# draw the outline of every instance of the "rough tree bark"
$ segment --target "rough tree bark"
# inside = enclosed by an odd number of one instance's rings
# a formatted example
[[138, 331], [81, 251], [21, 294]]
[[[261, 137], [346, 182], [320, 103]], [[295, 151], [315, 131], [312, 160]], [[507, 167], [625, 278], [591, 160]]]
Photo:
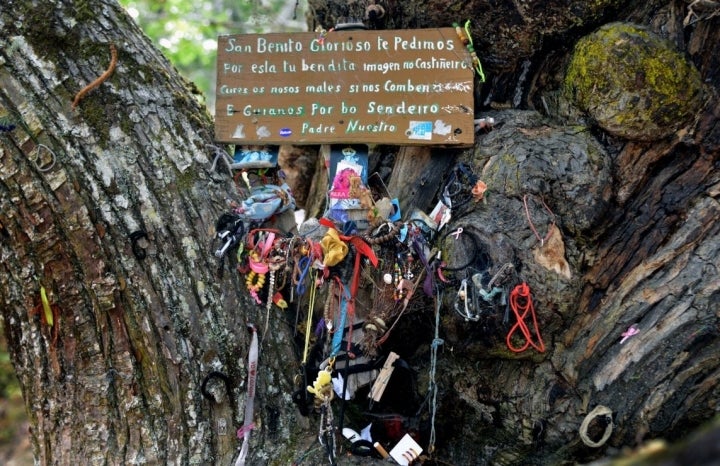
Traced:
[[[75, 464], [80, 460], [95, 464], [230, 464], [238, 445], [234, 429], [242, 424], [249, 339], [246, 323], [264, 320], [264, 311], [241, 298], [237, 274], [227, 273], [221, 281], [216, 274], [218, 265], [210, 250], [215, 224], [234, 188], [228, 175], [211, 174], [213, 125], [206, 111], [197, 101], [192, 90], [115, 1], [64, 2], [23, 0], [5, 2], [0, 9], [0, 108], [5, 126], [0, 138], [0, 203], [1, 245], [0, 297], [8, 340], [30, 417], [33, 449], [39, 464]], [[282, 361], [293, 355], [285, 325], [274, 325], [262, 342], [262, 375], [258, 380], [257, 399], [263, 423], [253, 433], [253, 458], [262, 463], [287, 453], [274, 447], [279, 438], [287, 438], [295, 413], [286, 395], [291, 392]], [[117, 67], [105, 82], [72, 107], [74, 95], [109, 67], [111, 43], [117, 50]], [[210, 371], [221, 371], [230, 378], [230, 394], [216, 378], [207, 387], [217, 399], [212, 402], [201, 395], [201, 382]], [[40, 304], [41, 285], [58, 314], [51, 329], [33, 309]], [[223, 421], [228, 429], [222, 436], [217, 427]], [[146, 237], [132, 240], [137, 231]]]
[[[439, 458], [458, 464], [497, 464], [558, 463], [567, 459], [586, 460], [656, 437], [678, 439], [717, 413], [719, 366], [714, 356], [720, 348], [719, 277], [718, 132], [718, 6], [702, 2], [663, 1], [655, 2], [478, 2], [414, 1], [354, 2], [310, 0], [314, 23], [326, 27], [360, 17], [372, 28], [436, 27], [471, 18], [475, 46], [480, 52], [488, 81], [477, 86], [476, 115], [494, 117], [499, 123], [491, 133], [479, 133], [473, 154], [461, 154], [457, 160], [468, 162], [490, 187], [488, 201], [452, 220], [448, 230], [471, 227], [492, 264], [514, 261], [534, 290], [549, 349], [547, 355], [519, 359], [504, 348], [505, 327], [491, 320], [474, 325], [452, 316], [452, 302], [446, 302], [443, 324], [446, 351], [438, 371], [441, 380]], [[609, 21], [630, 21], [649, 26], [690, 57], [708, 86], [705, 105], [692, 122], [672, 136], [649, 144], [619, 140], [592, 129], [592, 122], [568, 118], [560, 87], [572, 47], [580, 37]], [[554, 210], [564, 241], [572, 280], [540, 266], [533, 252], [538, 248], [523, 211], [523, 195], [543, 197]], [[577, 433], [584, 416], [600, 403], [613, 410], [614, 432], [603, 449], [583, 446]], [[426, 357], [431, 339], [426, 320], [418, 316], [405, 330], [421, 341], [412, 350]], [[535, 223], [546, 227], [552, 220], [537, 202], [530, 210]], [[393, 173], [393, 180], [414, 180], [424, 167], [413, 165], [407, 175], [402, 171]], [[633, 323], [642, 331], [620, 346], [621, 334]], [[377, 2], [384, 7], [385, 16], [370, 18], [368, 6]], [[540, 113], [493, 109], [506, 108], [535, 110]], [[716, 446], [705, 451], [706, 459], [717, 453]], [[603, 426], [594, 426], [597, 439]]]

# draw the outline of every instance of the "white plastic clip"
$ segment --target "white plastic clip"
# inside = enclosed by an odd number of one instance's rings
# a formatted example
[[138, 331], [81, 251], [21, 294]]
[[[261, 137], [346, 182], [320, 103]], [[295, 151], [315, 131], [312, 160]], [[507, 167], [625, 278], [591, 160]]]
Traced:
[[[462, 280], [455, 299], [454, 306], [455, 311], [465, 319], [466, 321], [471, 320], [475, 321], [479, 320], [479, 316], [475, 315], [470, 308], [469, 301], [471, 298], [468, 293], [468, 287], [467, 278]], [[462, 300], [462, 304], [460, 303]]]
[[231, 235], [229, 231], [224, 231], [218, 234], [218, 238], [223, 239], [227, 238], [226, 242], [222, 248], [216, 250], [215, 255], [218, 258], [222, 258], [225, 253], [230, 246], [235, 242], [235, 236]]

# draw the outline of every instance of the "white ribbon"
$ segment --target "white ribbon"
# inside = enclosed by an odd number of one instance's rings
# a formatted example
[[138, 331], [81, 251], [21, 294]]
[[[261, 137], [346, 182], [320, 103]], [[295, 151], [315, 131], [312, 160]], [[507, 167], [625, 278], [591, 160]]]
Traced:
[[257, 328], [252, 324], [247, 324], [252, 333], [252, 337], [248, 355], [248, 371], [247, 394], [244, 423], [242, 427], [237, 431], [238, 438], [242, 438], [243, 442], [240, 453], [235, 463], [235, 466], [245, 466], [245, 464], [249, 449], [249, 444], [251, 431], [254, 427], [253, 418], [255, 390], [257, 374], [258, 354], [259, 352], [258, 347]]

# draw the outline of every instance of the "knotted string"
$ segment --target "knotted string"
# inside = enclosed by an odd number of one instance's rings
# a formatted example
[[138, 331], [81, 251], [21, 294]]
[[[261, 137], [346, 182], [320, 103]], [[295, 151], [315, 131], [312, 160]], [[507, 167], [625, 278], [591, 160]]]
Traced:
[[[523, 282], [515, 287], [511, 293], [510, 298], [510, 306], [517, 320], [508, 333], [506, 339], [506, 344], [511, 351], [518, 353], [526, 350], [531, 346], [540, 352], [545, 352], [545, 346], [540, 333], [536, 315], [533, 304], [530, 289], [527, 283]], [[512, 336], [518, 329], [521, 332], [526, 341], [524, 345], [520, 347], [515, 347], [512, 343]], [[530, 330], [524, 320], [529, 313], [532, 317], [534, 329], [538, 342], [536, 343]]]
[[437, 397], [438, 389], [436, 381], [437, 357], [438, 348], [444, 344], [444, 340], [439, 338], [440, 316], [440, 311], [442, 304], [442, 292], [437, 287], [436, 295], [434, 338], [431, 345], [431, 358], [429, 376], [429, 392], [432, 392], [432, 400], [430, 406], [431, 425], [428, 451], [431, 455], [434, 450], [434, 446], [436, 438], [435, 425], [435, 420], [437, 408]]
[[480, 78], [481, 82], [485, 82], [485, 77], [480, 60], [475, 51], [471, 33], [470, 30], [471, 21], [467, 20], [464, 27], [465, 32], [467, 36], [469, 42], [467, 45], [468, 50], [471, 54], [473, 62], [474, 67]]

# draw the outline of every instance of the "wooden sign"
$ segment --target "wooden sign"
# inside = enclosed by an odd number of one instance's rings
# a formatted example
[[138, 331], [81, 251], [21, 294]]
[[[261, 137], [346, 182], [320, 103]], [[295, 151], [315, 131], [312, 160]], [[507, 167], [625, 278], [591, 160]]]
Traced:
[[453, 28], [415, 30], [355, 31], [332, 31], [324, 33], [298, 33], [252, 34], [220, 36], [218, 42], [216, 105], [216, 141], [235, 144], [279, 144], [376, 143], [406, 145], [472, 145], [474, 141], [473, 108], [473, 74], [471, 58]]

